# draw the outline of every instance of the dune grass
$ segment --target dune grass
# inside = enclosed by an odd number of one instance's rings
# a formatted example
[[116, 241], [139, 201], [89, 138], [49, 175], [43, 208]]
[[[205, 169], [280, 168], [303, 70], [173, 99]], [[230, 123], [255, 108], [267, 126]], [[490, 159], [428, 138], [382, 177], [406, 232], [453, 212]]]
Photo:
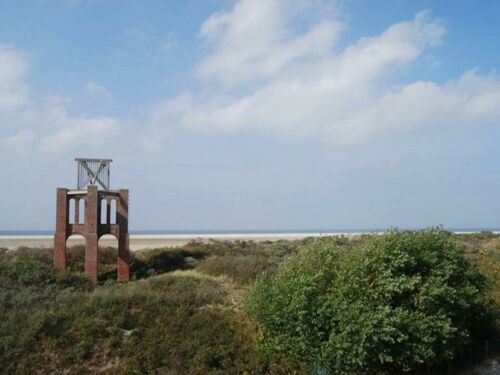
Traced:
[[[35, 249], [21, 248], [15, 251], [0, 250], [0, 373], [31, 373], [134, 374], [307, 374], [310, 370], [304, 364], [290, 358], [265, 354], [258, 350], [259, 329], [246, 313], [243, 304], [244, 296], [258, 274], [275, 272], [284, 259], [295, 253], [311, 239], [300, 241], [255, 242], [247, 241], [225, 242], [214, 241], [209, 243], [193, 242], [178, 248], [152, 249], [133, 253], [131, 264], [131, 282], [124, 285], [116, 283], [116, 249], [110, 248], [100, 249], [99, 285], [95, 286], [83, 275], [83, 247], [76, 246], [68, 250], [68, 261], [72, 272], [57, 272], [52, 268], [52, 249]], [[500, 236], [484, 234], [475, 236], [457, 235], [457, 240], [466, 246], [468, 258], [479, 266], [491, 280], [492, 295], [499, 302]], [[323, 238], [348, 249], [355, 244], [346, 238]]]
[[[283, 244], [215, 243], [206, 244], [192, 243], [181, 248], [148, 250], [133, 254], [131, 266], [132, 283], [116, 284], [116, 249], [100, 249], [99, 285], [95, 286], [82, 274], [74, 271], [83, 269], [83, 247], [78, 246], [68, 249], [68, 261], [72, 271], [58, 272], [53, 269], [51, 250], [22, 248], [12, 252], [1, 252], [0, 260], [0, 373], [55, 373], [64, 370], [70, 373], [181, 374], [273, 373], [277, 374], [302, 373], [301, 364], [287, 359], [265, 356], [257, 350], [258, 327], [247, 316], [242, 307], [244, 289], [240, 287], [241, 282], [248, 282], [248, 277], [233, 279], [234, 269], [222, 266], [215, 269], [204, 266], [206, 261], [213, 265], [214, 257], [220, 257], [221, 264], [228, 265], [225, 258], [255, 258], [250, 253], [257, 248], [260, 257], [285, 256], [293, 251], [282, 251]], [[254, 275], [264, 269], [259, 267], [248, 274]], [[297, 245], [287, 244], [291, 249]]]

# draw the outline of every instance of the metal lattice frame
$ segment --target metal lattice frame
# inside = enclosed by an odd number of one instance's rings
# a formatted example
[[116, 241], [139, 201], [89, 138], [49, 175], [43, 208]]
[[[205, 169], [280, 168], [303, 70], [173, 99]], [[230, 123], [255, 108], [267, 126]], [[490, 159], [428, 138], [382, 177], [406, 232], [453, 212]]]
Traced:
[[113, 159], [86, 159], [78, 158], [74, 160], [77, 162], [77, 188], [80, 190], [85, 189], [89, 185], [95, 186], [98, 183], [105, 191], [109, 190], [110, 184], [110, 164]]

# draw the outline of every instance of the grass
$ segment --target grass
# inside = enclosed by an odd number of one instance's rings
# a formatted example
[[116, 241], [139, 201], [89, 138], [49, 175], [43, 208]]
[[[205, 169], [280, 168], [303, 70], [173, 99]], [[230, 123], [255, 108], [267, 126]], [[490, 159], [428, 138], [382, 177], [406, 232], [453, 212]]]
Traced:
[[477, 234], [468, 234], [456, 235], [457, 241], [461, 243], [466, 249], [467, 258], [478, 266], [488, 278], [490, 283], [492, 292], [491, 296], [500, 307], [500, 236], [494, 234], [490, 232], [482, 232]]
[[[249, 241], [223, 242], [214, 241], [209, 243], [192, 242], [182, 247], [167, 249], [154, 249], [133, 253], [131, 264], [132, 281], [124, 285], [116, 284], [116, 249], [110, 248], [100, 249], [99, 285], [93, 286], [83, 274], [83, 247], [78, 246], [68, 249], [68, 262], [73, 272], [57, 272], [52, 268], [52, 249], [37, 249], [21, 248], [15, 251], [0, 250], [0, 373], [26, 374], [31, 373], [132, 374], [300, 374], [309, 373], [305, 365], [289, 358], [265, 355], [257, 349], [259, 330], [243, 309], [244, 295], [258, 274], [274, 272], [282, 261], [299, 250], [309, 239], [301, 241], [253, 242]], [[485, 234], [477, 235], [461, 235], [456, 238], [467, 248], [467, 257], [487, 274], [492, 286], [492, 296], [500, 304], [500, 236]], [[325, 238], [321, 241], [335, 241], [347, 249], [354, 244], [345, 238]]]
[[[215, 269], [206, 266], [216, 257], [226, 266], [225, 258], [235, 259], [239, 253], [242, 259], [257, 257], [249, 254], [255, 250], [260, 258], [283, 257], [295, 251], [299, 244], [291, 243], [283, 244], [225, 243], [214, 242], [209, 244], [191, 243], [181, 248], [148, 250], [132, 254], [131, 274], [135, 281], [122, 285], [116, 284], [116, 249], [106, 248], [100, 250], [99, 286], [93, 286], [83, 274], [75, 272], [58, 272], [53, 269], [51, 249], [35, 249], [21, 248], [13, 252], [1, 252], [0, 260], [0, 373], [48, 373], [66, 371], [70, 373], [183, 374], [272, 373], [277, 374], [302, 373], [302, 365], [286, 358], [272, 358], [259, 353], [256, 344], [258, 329], [242, 309], [245, 278], [232, 279], [235, 270], [222, 266]], [[84, 247], [76, 246], [68, 250], [68, 262], [73, 270], [83, 270]], [[257, 274], [263, 268], [258, 268], [248, 274]]]

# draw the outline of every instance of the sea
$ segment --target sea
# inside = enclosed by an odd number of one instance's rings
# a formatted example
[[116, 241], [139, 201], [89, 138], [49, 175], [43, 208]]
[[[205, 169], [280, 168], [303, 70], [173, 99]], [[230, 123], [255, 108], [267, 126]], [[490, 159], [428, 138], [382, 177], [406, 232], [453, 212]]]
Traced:
[[[368, 233], [378, 233], [386, 231], [389, 228], [351, 229], [340, 229], [308, 228], [302, 229], [253, 229], [255, 230], [241, 229], [213, 230], [207, 229], [177, 230], [130, 230], [130, 234], [137, 235], [220, 235], [251, 234], [255, 235], [290, 234], [317, 234]], [[53, 235], [55, 230], [50, 230], [0, 230], [0, 236], [25, 236], [48, 235]], [[446, 230], [457, 233], [468, 233], [489, 232], [500, 233], [500, 227], [495, 228], [443, 228]], [[423, 228], [398, 228], [404, 230], [417, 230]]]

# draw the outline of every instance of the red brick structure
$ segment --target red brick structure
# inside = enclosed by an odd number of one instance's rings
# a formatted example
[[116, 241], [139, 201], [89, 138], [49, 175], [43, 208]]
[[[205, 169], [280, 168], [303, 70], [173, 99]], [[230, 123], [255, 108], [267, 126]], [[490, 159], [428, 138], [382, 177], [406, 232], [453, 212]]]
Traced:
[[[78, 189], [70, 190], [63, 188], [57, 188], [56, 229], [54, 244], [54, 267], [61, 269], [66, 268], [66, 241], [72, 235], [77, 234], [82, 236], [86, 239], [85, 256], [85, 272], [93, 281], [97, 283], [99, 257], [98, 250], [98, 241], [103, 235], [110, 234], [117, 238], [118, 242], [117, 277], [119, 282], [129, 282], [129, 261], [128, 204], [128, 190], [122, 189], [114, 191], [109, 189], [109, 164], [112, 160], [90, 159], [75, 159], [79, 164]], [[101, 185], [102, 189], [98, 189], [95, 183]]]

